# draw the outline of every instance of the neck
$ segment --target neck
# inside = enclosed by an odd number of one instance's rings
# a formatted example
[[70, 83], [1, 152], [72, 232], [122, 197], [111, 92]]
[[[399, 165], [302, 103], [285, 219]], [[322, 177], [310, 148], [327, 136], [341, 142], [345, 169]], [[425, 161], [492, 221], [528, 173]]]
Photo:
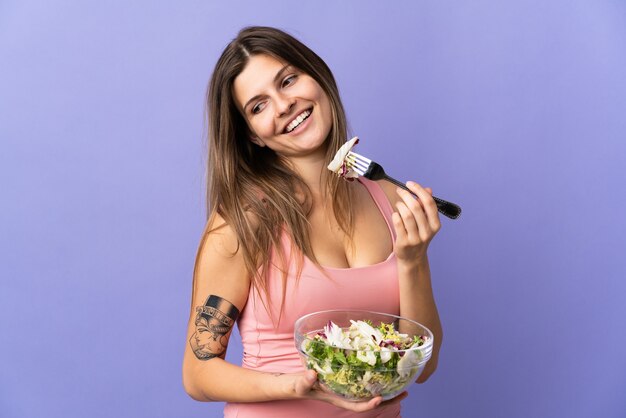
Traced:
[[320, 203], [325, 199], [322, 195], [322, 175], [327, 168], [327, 163], [325, 156], [319, 154], [300, 158], [290, 158], [289, 160], [292, 166], [301, 177], [311, 191], [314, 202]]

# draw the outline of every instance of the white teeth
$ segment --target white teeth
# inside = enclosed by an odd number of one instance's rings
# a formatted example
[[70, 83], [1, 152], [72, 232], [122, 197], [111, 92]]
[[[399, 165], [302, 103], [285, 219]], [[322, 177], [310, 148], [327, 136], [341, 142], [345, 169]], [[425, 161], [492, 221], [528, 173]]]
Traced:
[[287, 125], [286, 130], [287, 134], [293, 130], [312, 113], [308, 110], [306, 110], [296, 117], [292, 122]]

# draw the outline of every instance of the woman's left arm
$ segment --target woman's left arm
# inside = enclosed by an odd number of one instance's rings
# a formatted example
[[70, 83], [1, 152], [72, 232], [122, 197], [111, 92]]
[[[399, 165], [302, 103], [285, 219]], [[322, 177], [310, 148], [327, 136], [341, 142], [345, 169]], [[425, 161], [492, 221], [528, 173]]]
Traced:
[[432, 197], [432, 190], [425, 188], [414, 182], [408, 182], [407, 186], [418, 199], [405, 190], [397, 188], [396, 192], [398, 196], [394, 203], [397, 211], [392, 214], [393, 221], [397, 236], [395, 246], [395, 252], [398, 264], [400, 295], [400, 315], [407, 318], [412, 319], [424, 325], [432, 331], [434, 336], [434, 344], [432, 357], [416, 382], [421, 383], [427, 380], [437, 367], [439, 352], [442, 343], [443, 333], [441, 324], [432, 289], [430, 268], [427, 253], [428, 245], [441, 227], [437, 207]]

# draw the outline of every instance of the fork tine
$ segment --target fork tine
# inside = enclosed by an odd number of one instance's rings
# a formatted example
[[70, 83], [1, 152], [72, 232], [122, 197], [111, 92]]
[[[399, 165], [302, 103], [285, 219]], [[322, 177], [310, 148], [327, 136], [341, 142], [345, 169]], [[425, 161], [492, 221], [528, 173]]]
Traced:
[[352, 168], [356, 171], [360, 173], [361, 175], [365, 173], [366, 172], [368, 167], [366, 166], [354, 164], [350, 166]]
[[347, 161], [353, 164], [358, 164], [362, 166], [368, 166], [369, 164], [367, 162], [356, 158], [352, 155], [348, 155], [346, 159], [346, 161]]
[[361, 155], [354, 152], [350, 151], [348, 155], [349, 156], [351, 156], [358, 160], [359, 160], [369, 165], [371, 162], [371, 160]]
[[369, 165], [370, 164], [365, 164], [364, 162], [357, 160], [349, 156], [346, 160], [346, 161], [351, 169], [352, 168], [360, 174], [362, 175], [366, 172]]
[[360, 175], [365, 175], [370, 166], [371, 160], [368, 159], [360, 155], [353, 152], [349, 152], [348, 157], [347, 155], [346, 161], [350, 167], [356, 171]]

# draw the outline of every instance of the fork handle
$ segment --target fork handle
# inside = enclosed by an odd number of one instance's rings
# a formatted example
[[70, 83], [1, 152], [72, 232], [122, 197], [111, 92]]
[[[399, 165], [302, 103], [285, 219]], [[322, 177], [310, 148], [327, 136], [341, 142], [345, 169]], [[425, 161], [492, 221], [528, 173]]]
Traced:
[[[451, 202], [432, 196], [437, 206], [439, 212], [445, 216], [451, 219], [457, 219], [460, 215], [462, 210], [460, 206]], [[418, 197], [406, 187], [407, 186], [399, 181], [385, 174], [385, 179], [396, 185], [409, 192], [416, 198]]]
[[445, 216], [451, 219], [456, 219], [460, 216], [461, 212], [461, 207], [456, 204], [439, 198], [434, 196], [432, 196], [436, 203], [439, 212]]

